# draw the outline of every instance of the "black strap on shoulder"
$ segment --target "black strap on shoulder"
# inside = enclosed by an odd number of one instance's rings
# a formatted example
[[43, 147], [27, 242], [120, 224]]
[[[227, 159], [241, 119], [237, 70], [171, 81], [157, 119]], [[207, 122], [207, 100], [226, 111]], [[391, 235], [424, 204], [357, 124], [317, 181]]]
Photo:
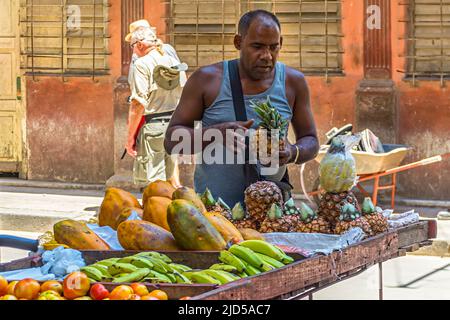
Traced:
[[[238, 64], [238, 60], [232, 60], [228, 62], [228, 68], [231, 88], [232, 94], [233, 104], [235, 113], [236, 121], [247, 121], [247, 117], [244, 98], [242, 86], [240, 78]], [[245, 163], [244, 167], [246, 182], [246, 187], [260, 180], [260, 176], [256, 164], [248, 164], [249, 156], [249, 139], [250, 138], [246, 137], [245, 142], [246, 143], [245, 158], [246, 163]]]

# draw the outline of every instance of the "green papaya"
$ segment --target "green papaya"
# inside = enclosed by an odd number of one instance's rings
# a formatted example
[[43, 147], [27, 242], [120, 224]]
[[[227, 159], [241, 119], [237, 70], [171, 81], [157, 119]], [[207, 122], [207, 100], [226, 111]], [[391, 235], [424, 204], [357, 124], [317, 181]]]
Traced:
[[173, 235], [179, 247], [188, 250], [207, 250], [218, 251], [226, 248], [227, 243], [219, 232], [208, 220], [192, 202], [181, 199], [174, 200], [169, 206], [167, 213], [167, 220]]

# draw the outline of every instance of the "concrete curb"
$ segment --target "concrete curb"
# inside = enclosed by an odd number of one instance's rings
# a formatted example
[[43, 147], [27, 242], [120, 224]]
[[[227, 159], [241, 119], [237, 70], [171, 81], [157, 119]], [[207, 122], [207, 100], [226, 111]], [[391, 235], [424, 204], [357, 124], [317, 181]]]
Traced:
[[5, 187], [43, 188], [53, 189], [76, 190], [93, 190], [100, 191], [105, 190], [105, 185], [101, 184], [92, 184], [72, 183], [45, 181], [25, 180], [10, 178], [0, 178], [0, 187], [4, 186]]

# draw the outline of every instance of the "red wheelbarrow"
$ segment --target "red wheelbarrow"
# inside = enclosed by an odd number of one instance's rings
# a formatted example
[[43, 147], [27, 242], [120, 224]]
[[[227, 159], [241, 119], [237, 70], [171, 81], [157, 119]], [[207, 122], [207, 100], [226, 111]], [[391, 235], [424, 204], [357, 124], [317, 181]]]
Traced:
[[[446, 153], [441, 155], [431, 157], [415, 162], [400, 166], [409, 148], [398, 145], [383, 145], [386, 152], [381, 154], [358, 151], [351, 151], [355, 159], [358, 178], [357, 187], [364, 195], [372, 198], [372, 201], [376, 206], [377, 202], [378, 192], [381, 190], [391, 190], [391, 208], [395, 209], [395, 200], [397, 176], [398, 173], [419, 167], [428, 165], [440, 162], [445, 159], [450, 158], [450, 153]], [[374, 180], [372, 194], [366, 191], [360, 183]], [[326, 154], [328, 146], [323, 146], [315, 160], [319, 163]], [[318, 196], [323, 191], [320, 187], [318, 181], [317, 182], [314, 189], [318, 189], [307, 194], [310, 196]], [[392, 183], [387, 185], [380, 185], [380, 177], [391, 176]]]

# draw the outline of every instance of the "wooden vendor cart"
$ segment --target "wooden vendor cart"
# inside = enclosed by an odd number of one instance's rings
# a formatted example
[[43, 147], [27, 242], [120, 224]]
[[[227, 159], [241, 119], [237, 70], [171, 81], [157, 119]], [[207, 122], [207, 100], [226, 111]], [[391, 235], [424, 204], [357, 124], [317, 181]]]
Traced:
[[[260, 300], [277, 299], [294, 300], [308, 297], [312, 299], [314, 292], [354, 276], [366, 270], [377, 263], [380, 269], [379, 286], [379, 298], [383, 300], [383, 286], [382, 263], [390, 259], [405, 255], [407, 251], [417, 250], [421, 246], [430, 243], [429, 239], [435, 238], [436, 234], [434, 220], [422, 221], [372, 237], [327, 256], [321, 255], [306, 258], [296, 253], [289, 253], [296, 261], [281, 268], [219, 286], [210, 284], [155, 284], [145, 283], [149, 289], [160, 289], [165, 291], [171, 299], [177, 299], [188, 296], [193, 300], [215, 300], [219, 299], [228, 300]], [[218, 262], [218, 252], [182, 251], [175, 252], [165, 252], [174, 262], [188, 265], [193, 268], [205, 269], [211, 265]], [[135, 254], [135, 251], [82, 251], [86, 264], [113, 257], [123, 257]], [[6, 263], [0, 265], [0, 272], [15, 270], [39, 266], [41, 265], [40, 256], [32, 256], [27, 258]], [[119, 284], [104, 283], [107, 288], [111, 289]]]

